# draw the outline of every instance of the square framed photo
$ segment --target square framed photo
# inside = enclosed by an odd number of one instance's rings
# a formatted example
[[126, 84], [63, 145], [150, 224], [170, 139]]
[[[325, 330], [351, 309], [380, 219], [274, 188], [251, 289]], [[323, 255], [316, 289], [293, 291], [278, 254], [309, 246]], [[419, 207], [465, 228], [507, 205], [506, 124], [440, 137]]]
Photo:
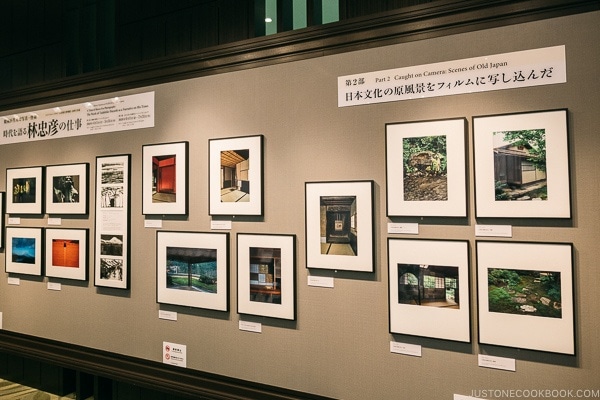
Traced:
[[98, 287], [105, 287], [121, 289], [128, 289], [130, 281], [130, 239], [130, 187], [131, 155], [126, 154], [122, 155], [100, 156], [96, 158], [96, 190], [94, 272], [94, 285]]
[[477, 263], [477, 279], [479, 322], [479, 343], [574, 355], [575, 349], [573, 277], [573, 246], [569, 243], [541, 243], [476, 241]]
[[24, 168], [7, 168], [6, 173], [6, 180], [7, 190], [11, 193], [7, 197], [6, 212], [10, 214], [43, 214], [43, 191], [44, 187], [43, 183], [44, 167], [26, 167]]
[[538, 218], [571, 218], [569, 151], [567, 120], [568, 113], [566, 109], [473, 117], [476, 217]]
[[307, 268], [314, 268], [368, 272], [374, 272], [374, 212], [373, 208], [374, 188], [374, 181], [341, 181], [337, 182], [305, 182], [305, 203], [306, 255]]
[[88, 214], [88, 199], [89, 163], [82, 163], [78, 164], [71, 164], [48, 166], [45, 168], [46, 178], [46, 192], [45, 196], [46, 213], [51, 214], [72, 214], [83, 215]]
[[464, 342], [471, 342], [470, 327], [469, 262], [469, 241], [455, 241], [388, 238], [389, 286], [389, 322], [390, 332]]
[[250, 136], [216, 139], [209, 139], [209, 215], [236, 215], [263, 216], [263, 135]]
[[42, 276], [43, 256], [43, 232], [42, 228], [37, 228], [7, 227], [6, 232], [5, 272], [9, 273]]
[[61, 229], [47, 228], [45, 232], [46, 251], [45, 252], [45, 275], [51, 277], [78, 280], [84, 281], [88, 279], [88, 229]]
[[142, 209], [143, 215], [188, 215], [188, 142], [177, 142], [164, 144], [144, 145], [142, 151], [142, 191], [142, 198], [143, 204]]
[[296, 286], [295, 282], [296, 250], [296, 236], [292, 234], [245, 234], [237, 233], [237, 289], [238, 313], [255, 315], [290, 320], [296, 320]]
[[466, 131], [466, 118], [386, 124], [386, 148], [387, 216], [434, 216], [467, 217], [466, 173], [466, 157], [465, 153]]
[[183, 232], [157, 231], [156, 240], [157, 262], [157, 302], [161, 303], [223, 311], [228, 311], [229, 234], [223, 233]]

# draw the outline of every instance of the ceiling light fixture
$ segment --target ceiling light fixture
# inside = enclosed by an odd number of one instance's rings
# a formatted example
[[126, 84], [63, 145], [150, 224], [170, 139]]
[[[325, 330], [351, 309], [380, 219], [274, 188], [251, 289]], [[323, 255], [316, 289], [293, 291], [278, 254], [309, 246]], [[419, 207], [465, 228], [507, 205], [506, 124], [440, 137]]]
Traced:
[[273, 21], [272, 18], [268, 17], [266, 17], [265, 20], [266, 23], [269, 23]]

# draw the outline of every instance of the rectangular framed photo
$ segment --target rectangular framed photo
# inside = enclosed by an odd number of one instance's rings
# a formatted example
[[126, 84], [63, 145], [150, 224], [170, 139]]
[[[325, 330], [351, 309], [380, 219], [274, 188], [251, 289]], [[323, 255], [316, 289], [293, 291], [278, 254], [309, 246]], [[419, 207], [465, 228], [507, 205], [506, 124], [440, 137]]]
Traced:
[[142, 202], [143, 200], [142, 211], [144, 215], [188, 215], [188, 142], [178, 142], [161, 144], [144, 145], [142, 151]]
[[71, 214], [84, 215], [88, 214], [88, 192], [89, 170], [89, 163], [81, 163], [79, 164], [71, 164], [47, 166], [45, 169], [46, 175], [46, 192], [45, 196], [46, 213], [51, 214]]
[[263, 135], [250, 136], [216, 139], [209, 139], [209, 215], [238, 215], [263, 216]]
[[11, 193], [7, 197], [6, 212], [10, 214], [43, 214], [43, 186], [44, 167], [26, 167], [24, 168], [7, 168], [6, 173], [6, 182], [7, 190]]
[[471, 342], [470, 327], [469, 262], [469, 241], [428, 240], [416, 239], [400, 239], [388, 238], [389, 288], [389, 325], [391, 333], [421, 336], [463, 342]]
[[466, 118], [450, 119], [386, 124], [386, 148], [387, 216], [435, 216], [466, 217], [467, 211], [465, 142], [466, 138]]
[[296, 250], [296, 236], [292, 234], [247, 234], [237, 233], [237, 306], [239, 314], [248, 314], [290, 320], [296, 320], [296, 286], [295, 282]]
[[5, 229], [4, 231], [5, 217], [5, 192], [0, 192], [0, 250], [4, 249], [4, 235]]
[[42, 276], [43, 256], [43, 232], [42, 228], [37, 228], [7, 227], [6, 232], [5, 270], [8, 273]]
[[161, 303], [223, 311], [228, 311], [229, 233], [183, 232], [157, 231], [156, 239], [157, 293], [157, 302]]
[[566, 108], [555, 110], [473, 117], [473, 128], [475, 175], [475, 204], [477, 217], [523, 218], [571, 218], [570, 185], [569, 150]]
[[121, 289], [129, 289], [130, 245], [130, 187], [131, 155], [126, 155], [101, 156], [96, 158], [96, 189], [94, 273], [94, 285], [98, 287], [105, 287]]
[[573, 246], [569, 243], [536, 243], [514, 242], [476, 241], [477, 263], [477, 279], [479, 322], [479, 343], [574, 355], [575, 350], [573, 275]]
[[374, 272], [374, 212], [373, 208], [374, 188], [374, 181], [341, 181], [337, 182], [305, 182], [305, 204], [306, 256], [307, 268], [314, 268], [368, 272]]
[[45, 250], [45, 275], [51, 277], [86, 281], [88, 278], [88, 229], [80, 229], [48, 228], [45, 231], [46, 252]]

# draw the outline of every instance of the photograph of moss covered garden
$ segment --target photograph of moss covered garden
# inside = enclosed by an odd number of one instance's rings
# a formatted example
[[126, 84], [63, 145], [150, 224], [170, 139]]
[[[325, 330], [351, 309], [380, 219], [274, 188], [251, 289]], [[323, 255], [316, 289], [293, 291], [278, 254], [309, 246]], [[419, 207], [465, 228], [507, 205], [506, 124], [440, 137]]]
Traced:
[[489, 311], [493, 312], [534, 316], [556, 318], [562, 318], [561, 299], [561, 277], [560, 272], [550, 272], [534, 270], [521, 270], [488, 268], [488, 295]]

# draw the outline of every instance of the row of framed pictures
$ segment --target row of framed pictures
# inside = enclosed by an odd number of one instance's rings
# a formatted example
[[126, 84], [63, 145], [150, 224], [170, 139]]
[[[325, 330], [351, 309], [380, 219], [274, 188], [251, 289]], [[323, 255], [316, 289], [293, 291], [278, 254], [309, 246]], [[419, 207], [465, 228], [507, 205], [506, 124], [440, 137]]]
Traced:
[[[476, 217], [545, 218], [571, 218], [567, 109], [554, 110], [473, 117], [473, 132]], [[466, 141], [467, 123], [465, 118], [386, 124], [386, 204], [388, 216], [434, 216], [467, 217], [466, 163]], [[263, 135], [209, 140], [209, 215], [263, 215]], [[42, 214], [44, 200], [47, 214], [87, 214], [87, 182], [89, 163], [45, 167], [46, 191], [42, 198], [44, 167], [7, 168], [7, 185], [12, 192], [7, 201], [7, 212], [17, 214]], [[143, 145], [142, 154], [142, 213], [146, 215], [188, 215], [188, 142]]]

